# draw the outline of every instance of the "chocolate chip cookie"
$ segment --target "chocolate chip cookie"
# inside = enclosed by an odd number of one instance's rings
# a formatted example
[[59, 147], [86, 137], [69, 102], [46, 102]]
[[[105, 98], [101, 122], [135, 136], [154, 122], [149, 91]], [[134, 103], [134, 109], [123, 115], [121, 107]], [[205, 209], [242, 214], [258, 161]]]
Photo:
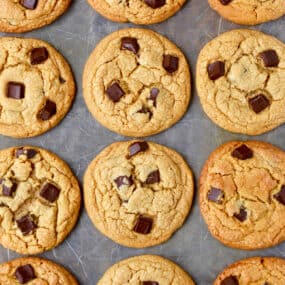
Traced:
[[100, 42], [91, 55], [86, 63], [83, 78], [83, 88], [85, 101], [91, 113], [101, 124], [113, 131], [128, 136], [139, 137], [151, 135], [162, 131], [168, 128], [178, 121], [186, 111], [190, 98], [190, 76], [187, 62], [181, 51], [170, 41], [158, 34], [149, 30], [139, 29], [123, 29], [109, 35]]
[[214, 39], [205, 46], [200, 53], [197, 65], [197, 88], [202, 106], [208, 117], [221, 127], [232, 132], [254, 135], [261, 134], [275, 128], [285, 122], [285, 110], [283, 107], [285, 103], [285, 86], [283, 83], [285, 79], [285, 45], [273, 37], [257, 31], [251, 30], [235, 30], [225, 33]]
[[36, 147], [25, 146], [18, 148], [14, 147], [6, 149], [0, 151], [0, 243], [7, 248], [23, 254], [36, 254], [53, 248], [63, 241], [73, 228], [77, 220], [79, 213], [81, 196], [79, 186], [77, 181], [70, 169], [63, 161], [54, 154], [46, 150]]
[[208, 0], [211, 7], [215, 10], [223, 17], [235, 23], [245, 25], [254, 25], [277, 19], [285, 14], [285, 0], [276, 0], [272, 1], [264, 0], [253, 0], [249, 1], [245, 0]]
[[217, 278], [214, 283], [214, 285], [249, 285], [253, 284], [260, 285], [264, 285], [285, 284], [285, 260], [280, 258], [270, 257], [255, 257], [241, 260], [227, 267]]
[[78, 284], [74, 277], [63, 267], [53, 262], [46, 259], [33, 257], [28, 257], [26, 258], [20, 258], [4, 263], [0, 264], [0, 284], [7, 285], [27, 284], [48, 285], [76, 285]]
[[84, 196], [86, 209], [94, 225], [105, 235], [114, 241], [125, 246], [139, 248], [153, 246], [168, 240], [177, 229], [181, 227], [188, 214], [192, 203], [193, 191], [193, 180], [191, 171], [181, 156], [173, 150], [161, 145], [150, 142], [140, 141], [115, 142], [102, 151], [89, 165], [84, 176]]
[[194, 285], [194, 283], [189, 275], [181, 268], [178, 265], [171, 261], [162, 257], [154, 255], [143, 255], [129, 258], [121, 261], [117, 263], [108, 269], [103, 276], [96, 285], [105, 285], [126, 284], [133, 283], [131, 284], [154, 285], [166, 285], [175, 284]]
[[0, 64], [1, 68], [0, 77], [0, 133], [4, 135], [19, 138], [36, 136], [47, 131], [59, 123], [66, 114], [70, 108], [75, 94], [75, 85], [70, 67], [64, 58], [51, 46], [45, 42], [36, 39], [8, 38], [2, 37], [0, 40]]
[[204, 165], [200, 178], [200, 204], [201, 212], [210, 231], [213, 236], [226, 245], [237, 248], [246, 249], [255, 249], [271, 247], [285, 240], [285, 177], [284, 173], [285, 165], [285, 152], [267, 143], [255, 141], [239, 142], [241, 141], [234, 141], [222, 145], [212, 153]]
[[18, 0], [14, 1], [8, 0], [0, 0], [1, 7], [0, 12], [0, 32], [12, 32], [17, 33], [30, 31], [41, 27], [49, 24], [59, 17], [66, 11], [70, 4], [72, 0]]

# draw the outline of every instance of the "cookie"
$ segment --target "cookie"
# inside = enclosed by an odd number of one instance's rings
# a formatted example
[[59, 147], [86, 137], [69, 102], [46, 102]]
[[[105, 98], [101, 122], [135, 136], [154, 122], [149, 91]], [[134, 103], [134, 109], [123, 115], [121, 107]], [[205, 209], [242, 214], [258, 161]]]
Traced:
[[212, 235], [221, 242], [231, 247], [243, 249], [257, 249], [270, 247], [278, 244], [285, 240], [285, 152], [267, 143], [255, 141], [239, 142], [241, 141], [234, 141], [222, 145], [212, 153], [206, 162], [201, 173], [200, 180], [199, 199], [201, 212]]
[[269, 21], [277, 19], [285, 14], [285, 1], [283, 0], [268, 1], [260, 0], [245, 1], [243, 0], [208, 0], [210, 6], [224, 18], [238, 24], [247, 25], [255, 25]]
[[285, 284], [285, 260], [280, 258], [270, 257], [254, 257], [241, 260], [227, 267], [217, 278], [214, 283], [214, 285], [249, 285], [254, 284], [258, 285]]
[[142, 255], [129, 258], [121, 261], [117, 263], [108, 269], [103, 276], [96, 285], [108, 285], [131, 284], [156, 285], [165, 285], [176, 284], [193, 285], [195, 284], [187, 273], [175, 263], [165, 258], [155, 255]]
[[4, 37], [0, 39], [0, 64], [1, 68], [0, 81], [0, 133], [4, 135], [19, 138], [36, 136], [47, 131], [59, 123], [66, 114], [70, 108], [75, 94], [75, 84], [71, 70], [65, 59], [50, 45], [45, 42], [34, 39], [12, 38]]
[[171, 149], [151, 142], [140, 141], [115, 142], [103, 150], [89, 165], [84, 176], [84, 195], [85, 205], [89, 216], [96, 227], [105, 235], [119, 244], [130, 247], [139, 248], [153, 246], [168, 240], [177, 229], [181, 227], [189, 212], [193, 196], [193, 180], [191, 171], [186, 163], [178, 153]]
[[202, 106], [205, 112], [214, 123], [227, 130], [232, 132], [253, 135], [261, 134], [277, 127], [285, 122], [285, 109], [282, 107], [285, 103], [285, 88], [284, 84], [285, 76], [285, 45], [273, 37], [257, 31], [251, 30], [234, 30], [225, 33], [214, 39], [205, 46], [200, 53], [197, 65], [197, 88]]
[[68, 8], [72, 0], [50, 0], [46, 1], [42, 0], [19, 0], [15, 1], [7, 0], [1, 0], [0, 21], [0, 32], [5, 32], [18, 33], [30, 31], [38, 28], [42, 27], [51, 23], [64, 13]]
[[53, 262], [46, 259], [34, 257], [28, 257], [24, 258], [20, 258], [4, 263], [0, 264], [0, 284], [13, 285], [22, 284], [55, 285], [55, 284], [62, 285], [78, 285], [78, 284], [74, 277], [65, 269], [61, 266]]
[[130, 22], [136, 24], [147, 25], [161, 22], [167, 19], [179, 11], [185, 2], [185, 0], [135, 0], [113, 1], [111, 2], [107, 0], [88, 0], [89, 4], [99, 13], [106, 18], [112, 21], [119, 22]]
[[91, 113], [104, 126], [113, 131], [126, 136], [141, 137], [158, 133], [168, 128], [178, 121], [186, 111], [190, 98], [190, 76], [187, 62], [181, 51], [170, 41], [158, 34], [149, 30], [139, 29], [125, 29], [114, 32], [103, 39], [97, 46], [89, 58], [85, 66], [83, 78], [83, 88], [85, 101]]
[[73, 228], [77, 220], [79, 213], [81, 196], [79, 186], [77, 181], [67, 164], [54, 154], [46, 150], [36, 147], [25, 146], [18, 148], [14, 147], [6, 149], [0, 151], [0, 244], [7, 248], [22, 254], [35, 254], [43, 252], [53, 248], [63, 241]]

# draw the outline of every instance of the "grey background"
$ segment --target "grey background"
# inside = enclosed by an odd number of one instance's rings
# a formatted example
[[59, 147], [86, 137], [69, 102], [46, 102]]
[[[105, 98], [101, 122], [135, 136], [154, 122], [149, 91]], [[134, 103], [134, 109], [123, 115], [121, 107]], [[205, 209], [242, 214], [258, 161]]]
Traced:
[[[114, 263], [126, 257], [148, 253], [161, 255], [169, 258], [178, 263], [189, 272], [197, 283], [201, 285], [212, 284], [215, 277], [227, 265], [239, 259], [257, 255], [285, 257], [285, 243], [271, 249], [255, 251], [246, 251], [231, 249], [224, 246], [210, 236], [200, 214], [196, 195], [193, 208], [184, 226], [167, 242], [159, 246], [140, 250], [125, 248], [116, 244], [99, 233], [92, 225], [85, 211], [82, 210], [77, 226], [66, 240], [58, 247], [41, 255], [67, 267], [77, 278], [81, 285], [95, 285], [106, 269]], [[82, 87], [81, 80], [83, 67], [89, 55], [101, 38], [115, 30], [128, 27], [133, 25], [113, 23], [101, 17], [83, 0], [75, 0], [68, 11], [61, 18], [51, 25], [36, 31], [21, 35], [21, 36], [39, 38], [49, 42], [57, 48], [69, 61], [75, 74], [78, 90], [74, 105], [66, 117], [59, 126], [39, 137], [28, 139], [12, 139], [0, 135], [0, 148], [10, 147], [8, 146], [29, 144], [47, 148], [54, 152], [67, 161], [80, 181], [89, 162], [105, 147], [114, 141], [127, 139], [104, 128], [93, 118], [86, 108], [82, 95]], [[210, 152], [224, 142], [235, 139], [251, 139], [248, 137], [230, 133], [221, 129], [210, 121], [202, 111], [194, 85], [192, 91], [192, 99], [187, 113], [181, 121], [170, 129], [149, 139], [173, 148], [184, 156], [192, 168], [197, 181], [201, 169]], [[192, 78], [194, 78], [196, 61], [198, 53], [204, 44], [222, 32], [241, 27], [230, 23], [220, 18], [215, 12], [210, 9], [206, 0], [189, 0], [182, 10], [165, 22], [147, 27], [166, 36], [177, 44], [185, 53], [191, 66]], [[272, 34], [285, 43], [285, 16], [277, 21], [260, 25], [253, 28]], [[254, 138], [273, 143], [284, 149], [285, 127], [281, 126], [273, 131]], [[4, 262], [14, 258], [19, 255], [0, 247], [0, 261]]]

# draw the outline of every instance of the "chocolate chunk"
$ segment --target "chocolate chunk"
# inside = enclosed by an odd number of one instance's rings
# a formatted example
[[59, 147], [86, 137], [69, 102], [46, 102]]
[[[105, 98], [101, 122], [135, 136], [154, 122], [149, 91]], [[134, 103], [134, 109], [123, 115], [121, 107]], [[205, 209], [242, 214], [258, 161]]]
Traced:
[[151, 172], [148, 176], [145, 182], [146, 184], [150, 184], [159, 183], [160, 181], [160, 174], [159, 170], [154, 170], [156, 171]]
[[238, 219], [239, 221], [243, 222], [245, 221], [247, 217], [247, 213], [244, 207], [242, 207], [241, 206], [240, 211], [239, 213], [234, 213], [234, 217]]
[[114, 181], [116, 184], [119, 189], [122, 185], [126, 185], [129, 186], [133, 185], [133, 181], [131, 175], [130, 177], [126, 176], [121, 176], [117, 177]]
[[135, 155], [140, 152], [146, 151], [148, 149], [148, 145], [147, 142], [142, 141], [140, 142], [135, 142], [130, 145], [128, 149], [129, 151], [129, 157], [131, 157]]
[[17, 268], [15, 272], [15, 276], [19, 282], [21, 284], [25, 284], [32, 280], [36, 278], [33, 267], [29, 264], [28, 264], [21, 266]]
[[33, 221], [31, 216], [30, 215], [26, 215], [20, 218], [21, 219], [16, 220], [16, 222], [19, 228], [23, 234], [24, 235], [26, 235], [30, 233], [36, 228], [36, 224]]
[[242, 144], [242, 145], [236, 148], [231, 154], [232, 156], [241, 160], [245, 160], [253, 157], [253, 151], [244, 144]]
[[145, 3], [149, 6], [154, 9], [159, 8], [165, 5], [166, 1], [164, 0], [144, 0]]
[[266, 67], [277, 67], [279, 63], [279, 58], [275, 50], [267, 50], [259, 54], [260, 58], [263, 60], [265, 68]]
[[139, 218], [137, 220], [133, 230], [138, 233], [142, 234], [146, 234], [150, 233], [150, 232], [152, 228], [153, 220], [150, 218], [145, 217], [141, 216], [139, 216]]
[[119, 102], [122, 96], [126, 94], [125, 93], [118, 83], [116, 82], [114, 83], [108, 87], [106, 91], [109, 98], [114, 102]]
[[224, 62], [220, 61], [216, 61], [208, 65], [207, 70], [209, 78], [214, 81], [223, 76], [224, 76], [225, 72], [225, 66]]
[[21, 5], [27, 9], [33, 10], [37, 7], [38, 1], [39, 0], [22, 0], [21, 3]]
[[66, 80], [60, 76], [59, 79], [60, 83], [63, 84], [67, 81]]
[[285, 206], [285, 185], [283, 185], [282, 184], [281, 189], [278, 193], [273, 196], [275, 199]]
[[226, 278], [221, 282], [221, 285], [239, 285], [239, 283], [237, 277], [233, 276], [230, 276]]
[[13, 185], [9, 187], [4, 184], [3, 183], [2, 190], [2, 194], [5, 196], [13, 197], [12, 196], [15, 191], [16, 191], [17, 187], [17, 182], [16, 184], [15, 182], [11, 184]]
[[53, 115], [55, 115], [57, 110], [56, 105], [55, 103], [49, 100], [47, 100], [44, 107], [43, 108], [39, 113], [38, 116], [41, 120], [45, 121], [50, 119]]
[[42, 188], [40, 192], [40, 196], [42, 197], [48, 201], [52, 203], [56, 201], [58, 198], [60, 191], [56, 186], [50, 183], [46, 183]]
[[143, 106], [140, 110], [137, 111], [137, 113], [149, 114], [149, 118], [151, 118], [153, 114], [152, 113], [147, 107]]
[[259, 113], [269, 106], [270, 105], [270, 101], [267, 98], [267, 97], [262, 94], [259, 94], [252, 98], [251, 98], [248, 100], [249, 104], [255, 113]]
[[30, 59], [30, 61], [32, 65], [36, 65], [42, 63], [48, 59], [48, 52], [46, 48], [44, 47], [38, 47], [40, 48], [36, 48], [32, 49]]
[[218, 204], [222, 204], [222, 201], [224, 197], [224, 193], [221, 189], [213, 187], [210, 187], [212, 188], [208, 191], [207, 196], [208, 200], [214, 202]]
[[157, 97], [159, 93], [159, 89], [157, 88], [152, 88], [150, 91], [150, 97], [148, 99], [153, 101], [153, 106], [156, 107], [157, 99]]
[[128, 37], [123, 37], [121, 40], [121, 49], [124, 50], [128, 50], [136, 54], [139, 50], [139, 46], [136, 38]]
[[8, 82], [7, 95], [8, 98], [17, 99], [23, 99], [25, 96], [25, 85], [21, 83], [13, 82]]
[[232, 0], [220, 0], [221, 4], [224, 5], [228, 5]]
[[159, 285], [159, 283], [155, 281], [143, 281], [142, 284], [145, 285]]
[[29, 149], [19, 148], [18, 150], [17, 148], [16, 155], [17, 158], [21, 156], [22, 155], [26, 155], [28, 159], [30, 159], [34, 157], [37, 153], [37, 151], [33, 149]]
[[175, 72], [178, 68], [178, 65], [179, 61], [178, 57], [177, 57], [170, 55], [164, 55], [163, 58], [163, 66], [167, 72], [171, 73]]

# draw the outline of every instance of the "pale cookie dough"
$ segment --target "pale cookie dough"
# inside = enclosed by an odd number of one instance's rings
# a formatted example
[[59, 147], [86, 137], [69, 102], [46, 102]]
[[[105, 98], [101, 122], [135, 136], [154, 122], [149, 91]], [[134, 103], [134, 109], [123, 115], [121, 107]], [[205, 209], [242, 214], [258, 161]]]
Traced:
[[79, 213], [81, 196], [79, 186], [77, 181], [67, 164], [54, 154], [41, 148], [27, 146], [22, 148], [14, 147], [6, 149], [0, 151], [0, 243], [5, 247], [22, 254], [36, 254], [53, 248], [63, 241], [73, 228], [77, 220]]
[[153, 246], [168, 240], [177, 229], [181, 227], [188, 214], [191, 207], [193, 195], [193, 180], [191, 170], [181, 156], [175, 151], [163, 146], [151, 142], [135, 141], [113, 143], [102, 151], [89, 165], [84, 176], [84, 197], [86, 209], [94, 225], [105, 235], [119, 244], [130, 247], [139, 248]]
[[182, 52], [172, 43], [167, 39], [156, 33], [149, 30], [139, 29], [123, 29], [110, 34], [101, 41], [90, 56], [85, 66], [83, 77], [83, 88], [85, 101], [91, 113], [104, 126], [113, 131], [123, 135], [137, 137], [146, 136], [161, 132], [174, 124], [183, 116], [187, 109], [190, 98], [190, 77], [188, 64]]
[[59, 265], [53, 262], [46, 259], [34, 257], [27, 257], [25, 258], [20, 258], [4, 263], [0, 264], [0, 284], [11, 285], [25, 284], [34, 285], [78, 285], [76, 280], [66, 269]]
[[8, 38], [4, 37], [0, 39], [0, 133], [4, 135], [18, 138], [35, 136], [44, 133], [59, 123], [69, 110], [73, 101], [75, 93], [75, 84], [71, 70], [65, 59], [52, 46], [45, 42], [36, 39]]
[[143, 255], [129, 258], [121, 261], [117, 263], [108, 269], [103, 276], [96, 285], [114, 285], [129, 284], [152, 285], [193, 285], [195, 284], [189, 275], [181, 268], [173, 262], [165, 258], [155, 255]]
[[283, 107], [285, 104], [285, 45], [273, 37], [254, 30], [234, 30], [225, 33], [214, 39], [205, 46], [200, 53], [197, 64], [197, 71], [196, 80], [198, 93], [200, 97], [200, 101], [205, 112], [209, 117], [212, 120], [221, 127], [229, 131], [251, 135], [261, 134], [277, 127], [285, 122], [285, 110]]
[[49, 24], [63, 14], [68, 8], [72, 0], [0, 0], [0, 32], [10, 32], [17, 33], [30, 31], [41, 27]]
[[210, 231], [213, 236], [226, 245], [236, 248], [245, 249], [257, 249], [270, 247], [278, 244], [285, 240], [285, 152], [267, 143], [252, 141], [243, 142], [233, 141], [222, 145], [212, 153], [206, 162], [201, 173], [200, 180], [200, 187], [199, 191], [201, 212]]
[[254, 25], [277, 19], [285, 14], [285, 0], [223, 0], [208, 0], [210, 6], [222, 16], [226, 19], [238, 24], [247, 25]]
[[241, 260], [232, 264], [225, 269], [217, 278], [214, 283], [214, 285], [280, 285], [285, 284], [285, 260], [280, 258], [270, 257], [254, 257]]

